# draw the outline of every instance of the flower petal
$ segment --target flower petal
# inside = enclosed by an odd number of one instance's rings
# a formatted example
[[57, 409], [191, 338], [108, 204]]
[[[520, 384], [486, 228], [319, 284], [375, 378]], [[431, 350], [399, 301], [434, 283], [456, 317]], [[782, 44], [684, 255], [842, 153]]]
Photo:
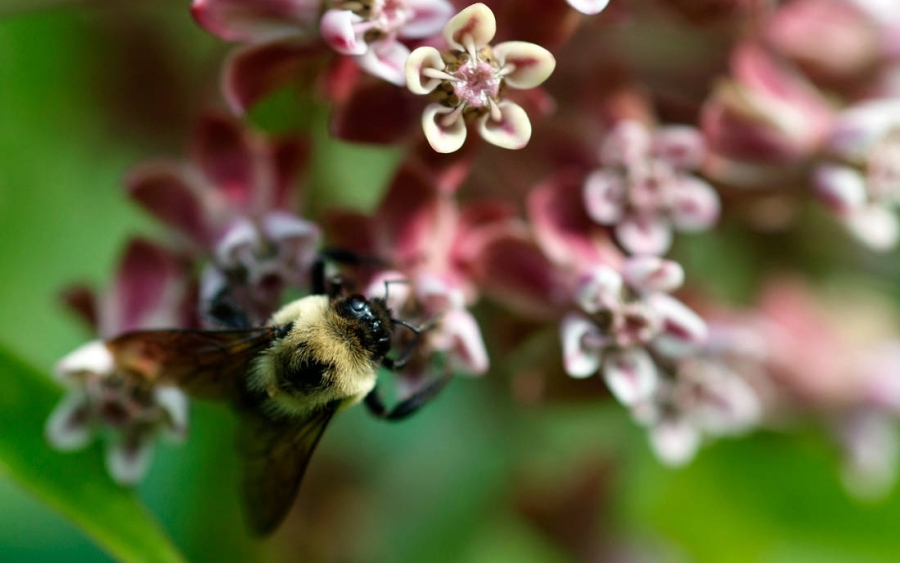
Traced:
[[383, 79], [397, 86], [404, 86], [406, 82], [405, 66], [410, 53], [408, 48], [397, 40], [382, 40], [371, 43], [368, 50], [363, 54], [355, 58], [358, 65], [368, 73]]
[[87, 397], [82, 390], [73, 390], [56, 406], [47, 421], [45, 428], [45, 436], [49, 444], [55, 449], [62, 451], [70, 451], [80, 449], [86, 446], [92, 438], [93, 431], [89, 405]]
[[422, 73], [426, 69], [432, 69], [443, 71], [446, 67], [439, 52], [435, 47], [425, 46], [416, 49], [410, 53], [405, 63], [405, 71], [406, 85], [409, 90], [415, 94], [420, 95], [424, 95], [430, 93], [441, 83], [441, 79], [426, 76]]
[[344, 55], [362, 55], [370, 48], [362, 36], [362, 32], [357, 32], [353, 25], [362, 22], [361, 17], [348, 10], [330, 9], [325, 12], [321, 19], [320, 32], [323, 40], [337, 52]]
[[487, 372], [489, 365], [487, 353], [480, 329], [473, 316], [466, 309], [456, 309], [444, 312], [439, 327], [435, 330], [447, 332], [450, 339], [451, 345], [448, 349], [450, 353], [449, 359], [454, 369], [470, 375], [481, 375]]
[[503, 148], [514, 150], [524, 148], [528, 143], [531, 137], [532, 129], [530, 121], [524, 109], [511, 101], [503, 101], [498, 104], [501, 116], [499, 120], [494, 120], [489, 112], [480, 118], [477, 123], [478, 130], [482, 138], [493, 145]]
[[96, 340], [81, 346], [60, 360], [54, 368], [54, 373], [60, 380], [65, 380], [71, 376], [86, 373], [104, 375], [110, 375], [114, 369], [114, 359], [103, 340]]
[[370, 299], [376, 297], [384, 299], [389, 309], [393, 311], [399, 311], [403, 309], [412, 295], [412, 289], [408, 279], [404, 274], [396, 270], [388, 270], [380, 272], [373, 277], [363, 293]]
[[214, 186], [234, 205], [240, 209], [246, 209], [253, 200], [255, 181], [254, 163], [256, 159], [250, 137], [235, 120], [226, 115], [206, 115], [199, 122], [194, 132], [191, 144], [191, 155], [209, 181]]
[[461, 51], [467, 51], [467, 43], [471, 43], [472, 47], [478, 50], [490, 43], [496, 33], [496, 19], [491, 9], [481, 2], [469, 6], [461, 11], [448, 21], [444, 28], [443, 35], [449, 45]]
[[654, 348], [662, 354], [671, 357], [678, 357], [683, 356], [697, 349], [706, 342], [708, 331], [705, 321], [693, 311], [676, 299], [666, 294], [656, 293], [645, 297], [647, 304], [651, 307], [662, 317], [663, 323], [662, 331], [652, 344]]
[[410, 13], [409, 20], [398, 32], [399, 37], [416, 39], [430, 37], [439, 33], [444, 25], [448, 22], [454, 11], [453, 5], [448, 0], [404, 0], [405, 7]]
[[448, 108], [440, 104], [435, 103], [427, 106], [423, 112], [422, 125], [424, 133], [431, 147], [439, 153], [450, 153], [460, 149], [465, 141], [467, 134], [466, 124], [461, 115], [457, 115], [449, 122], [444, 118], [454, 112], [454, 108]]
[[694, 127], [686, 126], [670, 126], [659, 129], [653, 137], [651, 151], [654, 156], [669, 163], [677, 169], [684, 170], [696, 170], [700, 168], [706, 156], [706, 142], [701, 132]]
[[584, 196], [585, 210], [593, 220], [602, 225], [614, 225], [620, 221], [624, 213], [625, 181], [621, 175], [610, 170], [600, 169], [590, 174], [585, 181]]
[[900, 100], [896, 99], [870, 101], [860, 103], [843, 112], [837, 119], [829, 135], [828, 142], [829, 148], [836, 153], [846, 158], [863, 160], [873, 144], [883, 137], [888, 131], [900, 124]]
[[556, 64], [555, 57], [546, 49], [533, 43], [521, 41], [509, 41], [494, 46], [492, 50], [501, 68], [513, 70], [503, 78], [508, 86], [519, 89], [530, 89], [542, 84], [554, 71]]
[[609, 0], [567, 0], [568, 4], [573, 8], [585, 14], [591, 15], [596, 14], [605, 9], [609, 2]]
[[592, 314], [604, 309], [614, 309], [619, 307], [622, 297], [623, 278], [620, 274], [608, 266], [600, 265], [592, 268], [577, 282], [575, 296], [576, 303], [586, 312]]
[[832, 164], [822, 164], [814, 172], [813, 181], [815, 193], [824, 204], [835, 213], [842, 216], [848, 216], [854, 211], [865, 205], [867, 198], [866, 180], [859, 171], [852, 167]]
[[626, 406], [635, 405], [650, 398], [656, 390], [658, 383], [657, 369], [650, 355], [642, 348], [631, 348], [624, 350], [616, 350], [608, 352], [603, 369], [603, 376], [606, 383], [615, 398], [622, 404]]
[[175, 228], [203, 247], [210, 242], [211, 234], [207, 221], [205, 205], [196, 192], [192, 179], [196, 179], [196, 170], [193, 178], [184, 166], [163, 162], [148, 162], [137, 167], [131, 171], [125, 181], [129, 196], [149, 213], [165, 224]]
[[255, 262], [252, 258], [253, 253], [261, 246], [260, 234], [252, 222], [245, 218], [240, 218], [227, 228], [222, 235], [214, 250], [218, 266], [228, 269], [241, 266], [246, 266], [248, 262]]
[[706, 230], [716, 223], [720, 214], [720, 201], [717, 193], [710, 184], [698, 178], [690, 176], [682, 176], [673, 186], [672, 195], [673, 199], [670, 217], [676, 229], [690, 232]]
[[151, 439], [127, 439], [120, 437], [107, 446], [105, 458], [107, 470], [114, 481], [121, 485], [129, 486], [137, 484], [145, 475], [152, 459], [153, 449], [153, 443]]
[[615, 227], [616, 238], [626, 250], [635, 255], [662, 255], [670, 248], [672, 241], [671, 227], [667, 221], [658, 217], [642, 217], [628, 216]]
[[156, 403], [168, 414], [168, 423], [165, 429], [167, 437], [176, 441], [183, 441], [186, 437], [188, 426], [189, 405], [187, 395], [178, 388], [166, 386], [160, 386], [155, 389], [155, 397]]
[[584, 316], [576, 314], [569, 314], [562, 321], [560, 328], [560, 333], [563, 355], [564, 368], [568, 375], [575, 378], [586, 378], [598, 372], [602, 361], [602, 356], [600, 348], [587, 348], [583, 345], [584, 337], [590, 334], [597, 334], [596, 325]]
[[877, 205], [869, 205], [855, 210], [845, 219], [845, 223], [853, 235], [870, 248], [877, 251], [888, 251], [896, 247], [900, 233], [900, 228], [895, 212], [886, 207]]
[[701, 444], [701, 433], [691, 425], [689, 421], [681, 417], [670, 417], [663, 419], [648, 432], [651, 446], [658, 459], [665, 464], [672, 467], [684, 466], [694, 458]]
[[622, 276], [627, 284], [632, 288], [641, 293], [652, 293], [659, 292], [668, 293], [680, 288], [684, 281], [684, 271], [679, 263], [657, 257], [648, 256], [646, 257], [636, 257], [625, 261], [622, 268]]
[[603, 141], [600, 148], [600, 160], [604, 166], [619, 166], [628, 167], [633, 165], [642, 166], [651, 149], [651, 136], [646, 125], [633, 119], [627, 119], [617, 123]]
[[320, 0], [254, 0], [250, 2], [243, 0], [194, 0], [190, 10], [194, 18], [201, 27], [223, 39], [234, 41], [251, 41], [256, 42], [291, 36], [314, 36], [316, 30], [315, 24], [319, 11]]

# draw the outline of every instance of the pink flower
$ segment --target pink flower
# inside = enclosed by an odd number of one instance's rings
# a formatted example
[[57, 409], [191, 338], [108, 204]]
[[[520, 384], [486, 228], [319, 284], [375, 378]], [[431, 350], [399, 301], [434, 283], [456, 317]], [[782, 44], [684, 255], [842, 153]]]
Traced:
[[437, 34], [452, 15], [453, 7], [447, 0], [374, 0], [363, 2], [355, 0], [337, 0], [334, 7], [325, 12], [321, 20], [321, 33], [324, 40], [338, 53], [351, 56], [363, 70], [402, 87], [406, 82], [404, 65], [410, 51], [399, 39], [422, 39]]
[[597, 14], [604, 10], [608, 4], [610, 0], [567, 0], [568, 4], [580, 12], [590, 15]]
[[432, 47], [420, 47], [411, 53], [406, 63], [407, 86], [411, 92], [420, 95], [432, 94], [439, 100], [427, 106], [422, 118], [422, 126], [429, 144], [438, 152], [447, 153], [457, 151], [465, 141], [467, 133], [467, 121], [473, 121], [481, 137], [490, 143], [508, 149], [522, 149], [531, 138], [531, 122], [522, 107], [504, 97], [504, 88], [531, 89], [543, 83], [555, 68], [555, 60], [549, 51], [535, 44], [518, 41], [500, 43], [492, 48], [490, 43], [496, 33], [496, 22], [491, 9], [481, 3], [471, 5], [452, 18], [442, 31], [448, 48], [442, 51]]
[[248, 324], [262, 324], [280, 305], [284, 288], [304, 286], [310, 265], [316, 256], [319, 233], [318, 226], [295, 215], [297, 190], [295, 183], [305, 164], [308, 148], [301, 139], [271, 140], [239, 127], [232, 119], [209, 115], [199, 123], [192, 145], [193, 165], [163, 161], [146, 163], [136, 168], [129, 177], [127, 187], [131, 198], [160, 220], [175, 229], [194, 250], [213, 258], [204, 273], [201, 285], [201, 299], [209, 314], [215, 315], [209, 308], [224, 304], [243, 313]]
[[720, 205], [718, 196], [710, 184], [688, 173], [699, 168], [705, 156], [705, 144], [699, 132], [691, 127], [664, 127], [651, 134], [645, 126], [635, 121], [623, 121], [614, 128], [604, 141], [600, 151], [601, 168], [591, 173], [587, 178], [584, 189], [585, 206], [592, 219], [603, 225], [614, 226], [617, 240], [631, 254], [663, 254], [669, 249], [672, 239], [671, 229], [690, 231], [706, 230], [718, 220]]
[[900, 227], [895, 210], [900, 201], [900, 99], [865, 102], [850, 108], [839, 116], [829, 137], [829, 147], [838, 162], [823, 163], [817, 168], [814, 178], [816, 194], [857, 238], [872, 249], [884, 251], [894, 248], [900, 235]]
[[[155, 439], [160, 436], [178, 441], [184, 440], [187, 430], [187, 397], [174, 387], [145, 388], [137, 386], [128, 378], [116, 373], [112, 356], [101, 338], [86, 344], [65, 357], [56, 366], [56, 376], [70, 391], [49, 417], [46, 427], [46, 438], [54, 448], [65, 451], [81, 449], [98, 433], [106, 438], [106, 464], [111, 477], [121, 484], [134, 484], [142, 478], [150, 463]], [[78, 290], [77, 311], [94, 323], [102, 339], [131, 330], [186, 326], [191, 323], [186, 305], [189, 297], [186, 265], [163, 249], [143, 240], [133, 240], [127, 248], [112, 289], [101, 301], [88, 300], [86, 291]]]
[[673, 358], [685, 356], [702, 345], [706, 338], [706, 326], [702, 319], [680, 302], [666, 294], [683, 284], [683, 271], [677, 263], [656, 258], [647, 257], [627, 259], [620, 272], [603, 265], [594, 267], [577, 285], [575, 297], [582, 312], [568, 314], [561, 325], [561, 336], [566, 372], [573, 377], [587, 377], [601, 370], [608, 387], [621, 403], [630, 406], [649, 399], [656, 390], [659, 379], [654, 353]]

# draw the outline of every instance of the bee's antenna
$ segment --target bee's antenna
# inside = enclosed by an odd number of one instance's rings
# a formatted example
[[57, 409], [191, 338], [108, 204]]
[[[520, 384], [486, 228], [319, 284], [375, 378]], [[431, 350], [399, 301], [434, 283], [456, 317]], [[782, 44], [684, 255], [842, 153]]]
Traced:
[[390, 369], [399, 370], [406, 366], [410, 360], [413, 352], [418, 344], [422, 333], [434, 327], [437, 323], [439, 316], [436, 316], [419, 327], [414, 326], [400, 319], [390, 319], [393, 324], [402, 326], [408, 329], [414, 334], [413, 338], [406, 347], [401, 355], [395, 360], [388, 358], [384, 358], [383, 364]]
[[389, 296], [390, 284], [410, 284], [410, 281], [406, 279], [393, 279], [389, 280], [384, 280], [385, 291], [384, 298], [385, 302], [389, 302]]

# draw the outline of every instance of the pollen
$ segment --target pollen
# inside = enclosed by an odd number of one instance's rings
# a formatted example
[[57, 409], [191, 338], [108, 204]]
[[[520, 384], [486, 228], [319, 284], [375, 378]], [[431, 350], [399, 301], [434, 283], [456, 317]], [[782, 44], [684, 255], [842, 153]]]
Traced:
[[452, 83], [455, 96], [463, 103], [471, 107], [481, 108], [489, 105], [491, 100], [496, 98], [500, 89], [501, 80], [493, 66], [487, 62], [478, 59], [461, 64], [452, 74], [456, 80]]

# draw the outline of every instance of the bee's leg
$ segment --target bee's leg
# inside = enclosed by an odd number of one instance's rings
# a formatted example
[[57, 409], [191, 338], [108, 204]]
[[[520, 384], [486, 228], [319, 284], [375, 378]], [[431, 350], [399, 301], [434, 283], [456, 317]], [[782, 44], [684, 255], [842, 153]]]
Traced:
[[452, 374], [446, 374], [433, 381], [408, 398], [400, 402], [390, 409], [385, 406], [378, 392], [377, 387], [370, 392], [365, 398], [366, 405], [374, 416], [386, 420], [396, 421], [404, 419], [412, 414], [440, 393], [452, 378]]

